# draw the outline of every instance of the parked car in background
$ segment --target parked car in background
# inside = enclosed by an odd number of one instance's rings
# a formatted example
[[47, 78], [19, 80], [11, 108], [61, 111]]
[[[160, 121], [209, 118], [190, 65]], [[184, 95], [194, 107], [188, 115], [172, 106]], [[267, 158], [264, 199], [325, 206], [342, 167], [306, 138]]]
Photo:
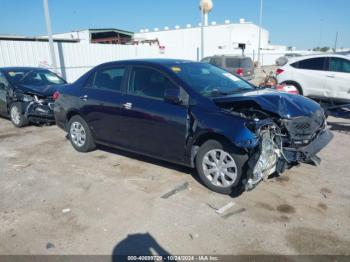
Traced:
[[224, 69], [229, 72], [237, 75], [241, 77], [246, 80], [252, 80], [254, 77], [254, 64], [251, 58], [250, 57], [240, 56], [234, 56], [222, 55], [220, 56], [213, 56], [204, 58], [201, 62], [206, 62]]
[[191, 167], [195, 167], [202, 182], [209, 188], [220, 193], [229, 194], [242, 188], [251, 189], [261, 181], [273, 173], [279, 173], [301, 162], [320, 161], [315, 155], [331, 141], [332, 135], [326, 127], [325, 116], [319, 104], [307, 98], [255, 87], [231, 73], [210, 64], [179, 60], [131, 60], [107, 63], [96, 67], [84, 75], [73, 84], [60, 87], [56, 93], [54, 111], [57, 125], [66, 131], [73, 147], [80, 152], [87, 152], [92, 150], [99, 144], [115, 147]]
[[296, 57], [300, 57], [301, 55], [302, 54], [294, 53], [286, 53], [284, 56], [280, 57], [276, 60], [276, 65], [278, 66], [282, 66], [286, 64], [290, 58]]
[[291, 60], [285, 65], [277, 69], [276, 71], [278, 82], [289, 86], [293, 86], [297, 89], [299, 94], [316, 99], [325, 100], [333, 100], [336, 102], [348, 102], [350, 99], [350, 56], [345, 56], [333, 54], [325, 54], [323, 55], [305, 56]]
[[66, 84], [66, 81], [47, 69], [26, 67], [9, 67], [5, 68], [0, 68], [0, 115], [10, 118], [13, 124], [17, 127], [22, 127], [26, 125], [30, 122], [39, 124], [46, 123], [50, 123], [54, 122], [53, 107], [53, 95], [58, 85]]

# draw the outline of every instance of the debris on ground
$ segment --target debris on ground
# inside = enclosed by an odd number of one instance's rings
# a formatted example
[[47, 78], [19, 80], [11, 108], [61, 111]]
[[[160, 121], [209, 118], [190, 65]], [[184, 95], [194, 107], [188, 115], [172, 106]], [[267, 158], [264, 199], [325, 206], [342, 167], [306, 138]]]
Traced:
[[222, 216], [222, 218], [226, 219], [234, 215], [242, 213], [246, 211], [246, 209], [244, 208], [240, 208], [242, 209], [239, 209], [235, 211], [234, 211]]
[[55, 245], [52, 243], [48, 242], [46, 245], [46, 249], [51, 249], [55, 248]]
[[19, 171], [26, 168], [30, 167], [32, 164], [30, 163], [26, 164], [19, 164], [13, 165], [13, 168], [17, 170], [15, 171]]
[[67, 209], [63, 209], [62, 212], [63, 213], [67, 213], [71, 212], [71, 209], [69, 208], [65, 208]]
[[161, 197], [161, 198], [166, 199], [167, 199], [173, 195], [181, 191], [183, 191], [187, 189], [189, 185], [189, 183], [187, 182], [185, 182], [174, 189], [167, 193], [162, 196]]
[[231, 202], [229, 202], [229, 203], [219, 209], [218, 208], [215, 212], [219, 214], [223, 214], [224, 213], [235, 205], [235, 203]]

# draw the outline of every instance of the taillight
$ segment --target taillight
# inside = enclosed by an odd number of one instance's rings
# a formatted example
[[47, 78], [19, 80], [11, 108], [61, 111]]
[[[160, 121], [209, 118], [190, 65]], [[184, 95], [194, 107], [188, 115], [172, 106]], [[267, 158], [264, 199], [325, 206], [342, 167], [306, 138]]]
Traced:
[[278, 75], [284, 72], [284, 70], [279, 68], [279, 69], [276, 70], [276, 75]]
[[55, 102], [58, 98], [59, 100], [60, 95], [61, 94], [57, 91], [55, 91], [53, 95], [53, 99]]
[[240, 76], [244, 76], [244, 70], [242, 68], [238, 68], [236, 71], [236, 74]]

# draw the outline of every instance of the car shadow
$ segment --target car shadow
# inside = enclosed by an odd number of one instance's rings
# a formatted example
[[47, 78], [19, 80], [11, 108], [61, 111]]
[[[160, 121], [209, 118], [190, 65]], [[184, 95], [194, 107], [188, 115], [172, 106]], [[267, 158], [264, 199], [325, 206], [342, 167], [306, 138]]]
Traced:
[[133, 234], [129, 235], [115, 246], [112, 252], [112, 261], [114, 262], [121, 261], [125, 261], [129, 260], [127, 256], [162, 256], [164, 257], [171, 256], [171, 254], [157, 242], [153, 236], [148, 233], [143, 234]]
[[[172, 169], [179, 172], [184, 173], [188, 175], [191, 175], [193, 179], [201, 185], [204, 189], [210, 191], [207, 188], [199, 178], [198, 174], [195, 168], [192, 168], [173, 163], [162, 160], [161, 160], [146, 156], [135, 153], [114, 148], [101, 145], [98, 145], [97, 149], [100, 150], [110, 153], [133, 159], [151, 164], [160, 166], [168, 169]], [[232, 191], [230, 195], [229, 196], [233, 198], [240, 196], [243, 192], [241, 188]], [[68, 134], [65, 138], [69, 139]]]
[[344, 122], [338, 122], [328, 121], [327, 123], [331, 130], [350, 135], [350, 123]]

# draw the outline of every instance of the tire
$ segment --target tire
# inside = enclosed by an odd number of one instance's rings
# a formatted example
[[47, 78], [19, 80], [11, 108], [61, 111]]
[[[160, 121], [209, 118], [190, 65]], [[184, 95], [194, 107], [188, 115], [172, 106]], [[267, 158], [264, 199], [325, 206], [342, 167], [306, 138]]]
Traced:
[[14, 103], [12, 104], [11, 104], [9, 112], [10, 118], [13, 125], [18, 128], [21, 128], [28, 125], [28, 120], [24, 114], [23, 115], [22, 104], [20, 103]]
[[[202, 183], [211, 190], [223, 194], [239, 194], [243, 192], [242, 180], [246, 163], [248, 159], [248, 156], [239, 152], [235, 147], [227, 143], [215, 140], [209, 140], [201, 145], [197, 154], [195, 162], [197, 172]], [[216, 161], [218, 161], [215, 167], [213, 156], [216, 156]], [[219, 160], [220, 156], [224, 156], [223, 161]], [[231, 167], [227, 168], [222, 164], [226, 165], [230, 164]]]
[[70, 120], [68, 124], [68, 129], [69, 141], [70, 139], [72, 145], [77, 151], [82, 152], [89, 152], [95, 149], [96, 145], [93, 137], [91, 133], [90, 129], [85, 120], [81, 117], [77, 115], [74, 115]]

